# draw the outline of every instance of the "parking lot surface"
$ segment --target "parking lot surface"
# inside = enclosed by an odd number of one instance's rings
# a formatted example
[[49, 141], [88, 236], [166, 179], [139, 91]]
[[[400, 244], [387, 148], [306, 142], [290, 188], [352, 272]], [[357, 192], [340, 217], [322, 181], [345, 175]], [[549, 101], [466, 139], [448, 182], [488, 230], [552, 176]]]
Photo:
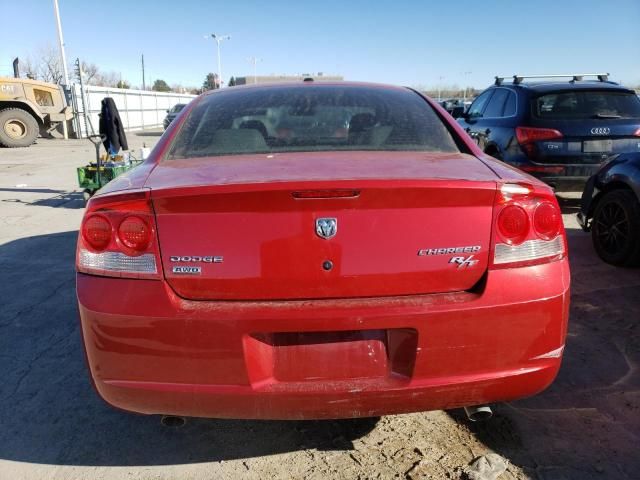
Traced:
[[[494, 407], [495, 416], [484, 425], [469, 424], [461, 411], [438, 411], [350, 421], [296, 422], [189, 419], [184, 428], [162, 427], [158, 417], [133, 415], [109, 408], [93, 391], [84, 362], [75, 298], [74, 271], [75, 241], [85, 202], [77, 188], [75, 168], [94, 158], [94, 147], [86, 140], [42, 140], [27, 149], [0, 149], [0, 379], [0, 479], [32, 479], [309, 478], [465, 478], [465, 467], [476, 457], [495, 451], [509, 464], [501, 479], [631, 479], [640, 477], [640, 371], [640, 271], [615, 268], [602, 263], [593, 252], [589, 235], [579, 230], [573, 216], [577, 210], [576, 195], [561, 199], [569, 240], [573, 282], [570, 326], [561, 373], [553, 385], [539, 396]], [[154, 145], [160, 132], [129, 133], [131, 148]]]

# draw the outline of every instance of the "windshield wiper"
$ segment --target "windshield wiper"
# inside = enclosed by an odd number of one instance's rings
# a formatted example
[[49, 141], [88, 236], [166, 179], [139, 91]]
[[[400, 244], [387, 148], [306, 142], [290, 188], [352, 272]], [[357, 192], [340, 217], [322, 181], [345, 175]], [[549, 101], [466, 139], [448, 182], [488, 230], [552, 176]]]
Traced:
[[621, 115], [615, 114], [598, 113], [594, 115], [590, 118], [605, 119], [614, 119], [621, 118]]

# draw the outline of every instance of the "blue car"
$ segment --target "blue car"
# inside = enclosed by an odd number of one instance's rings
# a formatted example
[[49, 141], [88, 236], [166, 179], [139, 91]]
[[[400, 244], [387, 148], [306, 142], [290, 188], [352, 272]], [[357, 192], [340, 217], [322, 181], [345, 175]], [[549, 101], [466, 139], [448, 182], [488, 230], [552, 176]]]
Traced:
[[[612, 155], [640, 152], [640, 100], [634, 91], [608, 80], [608, 74], [576, 74], [527, 77], [515, 75], [506, 83], [504, 78], [496, 77], [495, 84], [478, 96], [458, 121], [461, 125], [486, 153], [533, 175], [560, 191], [582, 191], [587, 180]], [[595, 80], [585, 80], [586, 76], [594, 76]]]
[[640, 265], [640, 153], [612, 157], [597, 173], [588, 180], [582, 196], [581, 210], [578, 214], [578, 221], [584, 231], [591, 231], [593, 244], [597, 253], [605, 262], [615, 265], [631, 267]]

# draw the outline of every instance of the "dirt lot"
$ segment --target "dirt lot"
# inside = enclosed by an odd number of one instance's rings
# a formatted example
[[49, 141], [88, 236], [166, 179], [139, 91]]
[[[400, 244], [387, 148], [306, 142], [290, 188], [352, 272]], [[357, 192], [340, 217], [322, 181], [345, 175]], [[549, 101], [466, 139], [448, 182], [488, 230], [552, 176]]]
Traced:
[[[45, 479], [296, 478], [465, 478], [464, 469], [475, 457], [494, 451], [510, 463], [501, 479], [640, 479], [640, 373], [640, 270], [615, 269], [600, 262], [592, 250], [589, 236], [579, 231], [573, 219], [576, 200], [563, 200], [571, 252], [573, 286], [570, 331], [560, 376], [547, 391], [531, 399], [495, 406], [495, 417], [484, 426], [470, 425], [459, 411], [422, 413], [353, 421], [309, 422], [266, 422], [193, 419], [181, 428], [162, 427], [158, 418], [132, 415], [113, 410], [99, 399], [90, 385], [82, 354], [74, 292], [74, 254], [76, 234], [83, 210], [82, 196], [76, 189], [75, 167], [94, 157], [89, 141], [40, 141], [32, 148], [15, 150], [0, 149], [0, 297], [2, 304], [0, 322], [0, 479]], [[131, 145], [154, 144], [160, 134], [151, 132], [130, 136]]]

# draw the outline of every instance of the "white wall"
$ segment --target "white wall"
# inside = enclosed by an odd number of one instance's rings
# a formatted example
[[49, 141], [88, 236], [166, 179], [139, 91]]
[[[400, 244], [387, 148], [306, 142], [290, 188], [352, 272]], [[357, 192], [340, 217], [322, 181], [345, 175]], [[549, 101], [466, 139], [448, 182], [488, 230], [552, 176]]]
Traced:
[[[126, 130], [139, 130], [162, 127], [162, 123], [166, 114], [166, 110], [178, 103], [189, 103], [196, 95], [170, 93], [94, 86], [85, 86], [85, 98], [87, 113], [94, 130], [98, 134], [99, 124], [99, 115], [101, 108], [101, 102], [104, 97], [112, 97], [115, 102]], [[86, 135], [80, 84], [74, 84], [72, 89], [74, 110], [77, 114], [75, 122], [76, 129], [80, 130], [82, 138]], [[88, 130], [91, 134], [91, 125], [88, 125]]]

